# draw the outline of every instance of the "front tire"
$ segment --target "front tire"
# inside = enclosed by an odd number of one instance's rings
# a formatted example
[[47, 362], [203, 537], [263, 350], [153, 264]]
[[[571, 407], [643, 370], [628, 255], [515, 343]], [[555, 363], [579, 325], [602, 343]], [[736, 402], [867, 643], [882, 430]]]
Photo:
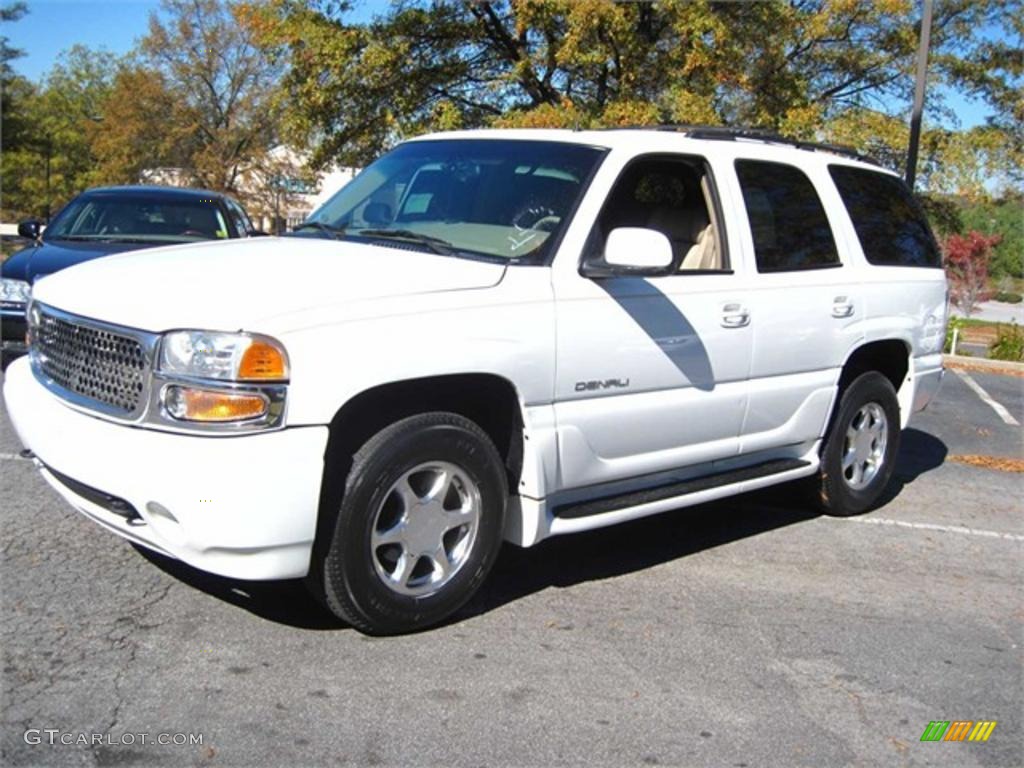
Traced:
[[394, 634], [413, 631], [439, 623], [463, 606], [477, 590], [494, 563], [502, 541], [508, 492], [505, 471], [498, 453], [488, 436], [473, 422], [454, 413], [434, 412], [406, 418], [381, 430], [354, 455], [329, 545], [320, 570], [324, 595], [329, 610], [358, 629], [369, 634]]
[[862, 513], [875, 505], [890, 482], [893, 473], [900, 440], [900, 412], [896, 392], [888, 378], [877, 372], [867, 372], [855, 379], [844, 391], [822, 452], [820, 472], [815, 490], [819, 507], [826, 514], [834, 516], [850, 516]]

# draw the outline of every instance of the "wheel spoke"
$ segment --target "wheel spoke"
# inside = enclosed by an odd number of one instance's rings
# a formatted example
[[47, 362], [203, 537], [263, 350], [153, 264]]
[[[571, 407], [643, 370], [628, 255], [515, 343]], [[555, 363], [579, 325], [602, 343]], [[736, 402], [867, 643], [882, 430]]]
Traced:
[[443, 579], [447, 577], [451, 569], [452, 565], [444, 546], [442, 544], [429, 555], [435, 566], [436, 578]]
[[408, 586], [408, 582], [419, 559], [419, 555], [414, 555], [404, 549], [402, 555], [393, 574], [394, 580], [401, 586]]
[[445, 470], [439, 470], [435, 479], [424, 498], [427, 500], [436, 501], [443, 504], [447, 496], [451, 486], [453, 478], [453, 474]]
[[375, 550], [381, 546], [391, 544], [404, 544], [405, 523], [400, 521], [389, 529], [381, 531], [374, 530], [371, 537], [372, 548]]
[[404, 510], [406, 514], [417, 504], [422, 500], [409, 483], [409, 477], [408, 475], [397, 482], [393, 490], [403, 502]]
[[457, 527], [470, 523], [476, 517], [476, 512], [468, 500], [460, 507], [453, 510], [446, 510], [445, 527], [445, 532]]
[[851, 444], [845, 451], [842, 460], [842, 467], [844, 471], [850, 467], [854, 463], [856, 456], [856, 451], [855, 446]]
[[852, 484], [856, 486], [862, 483], [864, 475], [864, 464], [861, 462], [855, 462], [853, 465], [853, 471], [852, 476], [850, 479]]

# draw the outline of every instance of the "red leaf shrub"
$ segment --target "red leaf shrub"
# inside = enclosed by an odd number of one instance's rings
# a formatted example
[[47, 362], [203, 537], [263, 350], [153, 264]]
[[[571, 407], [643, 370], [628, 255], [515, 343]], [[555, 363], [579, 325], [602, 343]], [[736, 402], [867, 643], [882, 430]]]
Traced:
[[987, 236], [973, 230], [964, 235], [952, 234], [944, 241], [945, 266], [950, 288], [951, 300], [967, 318], [973, 313], [978, 303], [992, 292], [987, 290], [988, 270], [992, 248], [1002, 240], [1000, 235]]

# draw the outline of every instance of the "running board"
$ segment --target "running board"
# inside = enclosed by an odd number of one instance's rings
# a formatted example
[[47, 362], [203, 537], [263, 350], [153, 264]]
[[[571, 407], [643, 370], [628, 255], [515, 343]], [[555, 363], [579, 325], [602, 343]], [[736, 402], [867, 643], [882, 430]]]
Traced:
[[798, 459], [777, 459], [750, 466], [657, 487], [560, 506], [553, 510], [554, 517], [562, 519], [576, 519], [598, 515], [615, 510], [647, 504], [770, 476], [787, 472], [810, 466], [810, 461]]

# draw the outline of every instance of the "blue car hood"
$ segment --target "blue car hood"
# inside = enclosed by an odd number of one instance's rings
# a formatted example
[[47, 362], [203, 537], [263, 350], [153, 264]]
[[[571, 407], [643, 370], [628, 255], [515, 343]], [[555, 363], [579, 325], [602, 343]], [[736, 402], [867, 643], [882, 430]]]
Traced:
[[104, 256], [163, 245], [168, 243], [126, 243], [104, 242], [44, 241], [42, 245], [33, 245], [14, 254], [0, 265], [0, 274], [6, 278], [22, 280], [32, 283], [38, 278], [77, 264]]

